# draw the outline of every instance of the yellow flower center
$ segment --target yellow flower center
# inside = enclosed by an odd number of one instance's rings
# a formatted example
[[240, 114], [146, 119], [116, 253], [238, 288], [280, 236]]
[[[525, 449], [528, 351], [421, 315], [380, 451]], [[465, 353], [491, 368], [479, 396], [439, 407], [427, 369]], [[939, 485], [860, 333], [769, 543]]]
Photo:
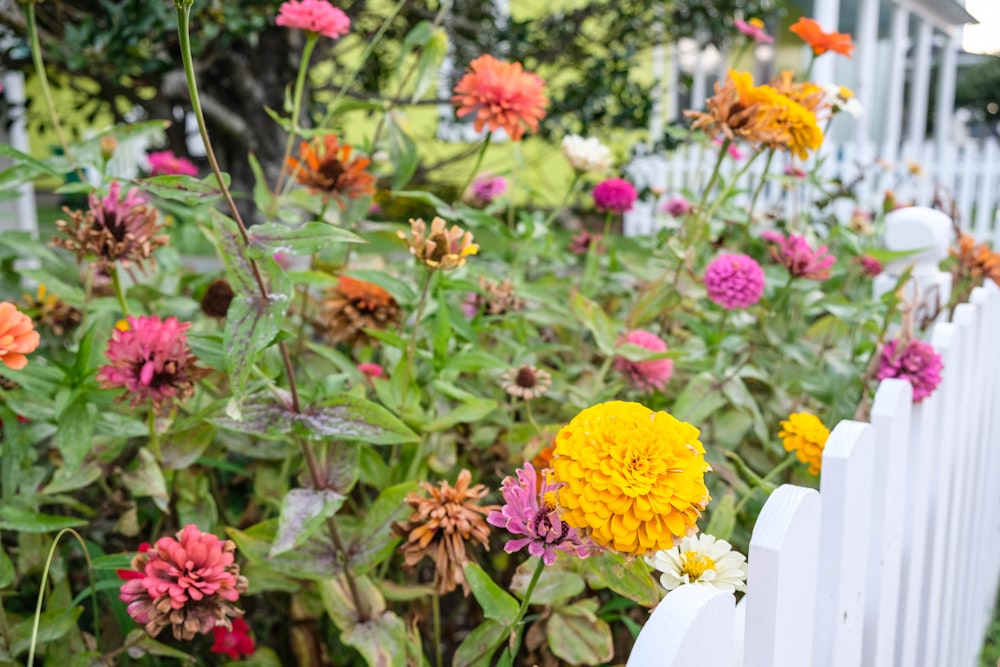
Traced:
[[703, 574], [707, 571], [716, 569], [715, 561], [705, 554], [697, 551], [687, 551], [682, 554], [682, 574], [687, 574], [691, 582], [698, 581]]
[[545, 505], [548, 509], [553, 510], [556, 508], [556, 503], [557, 499], [555, 491], [549, 491], [544, 494], [543, 499]]
[[752, 18], [748, 21], [749, 25], [760, 29], [764, 27], [764, 23], [761, 19], [757, 18]]

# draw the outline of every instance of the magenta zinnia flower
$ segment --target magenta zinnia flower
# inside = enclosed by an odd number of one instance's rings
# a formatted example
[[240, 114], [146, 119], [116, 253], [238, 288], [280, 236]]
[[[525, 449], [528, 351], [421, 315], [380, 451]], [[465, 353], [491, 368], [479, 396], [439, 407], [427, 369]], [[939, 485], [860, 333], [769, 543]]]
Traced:
[[633, 185], [624, 179], [616, 178], [611, 178], [603, 181], [596, 186], [592, 192], [597, 210], [621, 214], [631, 210], [637, 197], [637, 193]]
[[[666, 358], [635, 362], [620, 356], [615, 359], [614, 365], [615, 369], [625, 374], [633, 386], [649, 391], [662, 390], [668, 382], [672, 374], [673, 366], [673, 360]], [[667, 346], [665, 342], [654, 334], [644, 330], [633, 330], [618, 339], [618, 345], [630, 344], [645, 348], [653, 352], [667, 352]]]
[[671, 197], [661, 205], [661, 211], [675, 217], [681, 217], [685, 215], [691, 210], [692, 206], [690, 202], [684, 197], [678, 194]]
[[787, 238], [775, 231], [767, 230], [761, 234], [763, 239], [777, 245], [771, 248], [771, 255], [774, 260], [784, 265], [793, 276], [820, 281], [825, 280], [830, 277], [830, 269], [836, 261], [833, 256], [826, 254], [828, 249], [825, 245], [813, 251], [803, 236], [789, 234]]
[[507, 180], [501, 176], [493, 176], [489, 174], [485, 174], [477, 177], [473, 182], [471, 186], [472, 193], [477, 200], [486, 204], [492, 203], [498, 197], [504, 194], [508, 188]]
[[135, 406], [149, 399], [156, 408], [168, 406], [174, 398], [184, 400], [193, 394], [195, 382], [209, 372], [195, 365], [196, 359], [187, 346], [185, 334], [191, 323], [180, 323], [175, 316], [162, 320], [156, 315], [145, 317], [128, 317], [128, 330], [115, 329], [108, 344], [107, 357], [110, 363], [101, 368], [97, 377], [103, 388], [124, 388], [128, 390], [119, 400], [131, 394], [131, 405]]
[[176, 155], [172, 152], [168, 150], [148, 153], [147, 157], [150, 167], [150, 176], [173, 175], [198, 176], [198, 169], [190, 160]]
[[735, 22], [736, 28], [745, 36], [758, 43], [774, 43], [774, 38], [766, 33], [763, 22], [758, 19], [750, 19], [749, 23], [738, 19]]
[[723, 253], [710, 263], [706, 270], [704, 280], [709, 299], [728, 310], [748, 307], [756, 303], [762, 295], [764, 289], [765, 277], [764, 271], [756, 261], [747, 255], [739, 254]]
[[276, 25], [297, 29], [335, 39], [348, 33], [350, 26], [350, 19], [342, 10], [333, 6], [325, 0], [289, 0], [280, 6]]
[[579, 255], [586, 255], [589, 251], [592, 245], [596, 244], [595, 251], [600, 253], [603, 235], [599, 233], [592, 233], [587, 231], [583, 231], [572, 237], [569, 248], [570, 252]]
[[514, 553], [526, 547], [532, 556], [541, 557], [545, 565], [552, 566], [556, 560], [556, 551], [562, 551], [585, 559], [594, 546], [581, 538], [576, 530], [562, 521], [556, 509], [556, 492], [564, 483], [551, 481], [548, 469], [541, 470], [541, 480], [531, 462], [527, 462], [516, 471], [517, 481], [509, 476], [503, 480], [501, 490], [505, 503], [501, 509], [491, 511], [487, 517], [487, 523], [524, 537], [508, 540], [503, 549], [508, 553]]
[[171, 625], [175, 639], [190, 640], [197, 634], [207, 634], [219, 625], [232, 631], [232, 619], [244, 615], [234, 604], [248, 588], [247, 579], [240, 575], [240, 566], [234, 562], [235, 543], [228, 540], [224, 541], [212, 534], [202, 532], [194, 525], [188, 524], [175, 537], [162, 537], [146, 553], [139, 553], [132, 561], [132, 569], [143, 576], [128, 579], [121, 585], [120, 599], [127, 604], [127, 611], [132, 618], [143, 625], [150, 636], [155, 637], [166, 626]]
[[883, 346], [875, 378], [880, 381], [889, 378], [897, 378], [907, 380], [913, 386], [913, 402], [918, 403], [932, 394], [941, 381], [942, 361], [940, 356], [930, 344], [914, 338], [905, 343], [899, 339], [892, 339]]
[[857, 262], [861, 267], [865, 274], [871, 277], [877, 277], [883, 270], [883, 265], [877, 258], [868, 255], [857, 258]]

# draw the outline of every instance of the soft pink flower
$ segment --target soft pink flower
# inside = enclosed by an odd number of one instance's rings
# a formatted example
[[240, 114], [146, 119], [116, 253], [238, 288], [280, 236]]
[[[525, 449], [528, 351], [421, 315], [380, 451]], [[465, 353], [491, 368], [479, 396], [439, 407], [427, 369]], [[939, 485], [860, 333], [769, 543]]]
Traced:
[[302, 30], [335, 39], [348, 33], [350, 26], [350, 18], [341, 10], [333, 6], [326, 0], [288, 0], [279, 7], [279, 14], [276, 20], [276, 25]]
[[461, 305], [462, 311], [467, 320], [471, 320], [478, 314], [480, 306], [479, 295], [475, 292], [468, 292]]
[[676, 194], [671, 197], [660, 206], [662, 211], [674, 217], [681, 217], [685, 215], [691, 210], [692, 206], [690, 202], [682, 195]]
[[120, 599], [126, 603], [129, 615], [144, 626], [148, 634], [154, 637], [166, 626], [171, 625], [175, 638], [189, 640], [199, 633], [207, 634], [219, 625], [232, 630], [231, 620], [244, 614], [234, 604], [247, 589], [247, 579], [240, 575], [240, 567], [234, 561], [235, 544], [231, 541], [224, 541], [212, 534], [203, 532], [190, 523], [177, 533], [176, 538], [162, 537], [146, 553], [140, 553], [132, 560], [132, 569], [142, 574], [142, 578], [127, 578], [120, 587]]
[[242, 656], [253, 654], [255, 649], [254, 639], [249, 635], [250, 626], [241, 618], [232, 619], [232, 628], [228, 629], [220, 624], [213, 628], [214, 642], [210, 649], [212, 653], [224, 654], [233, 660], [237, 660]]
[[587, 231], [583, 231], [572, 237], [569, 249], [572, 253], [579, 255], [585, 255], [589, 252], [591, 245], [596, 244], [595, 251], [600, 253], [601, 247], [601, 242], [603, 235], [599, 233], [592, 233]]
[[552, 566], [556, 560], [556, 551], [562, 551], [585, 559], [589, 555], [593, 545], [581, 538], [575, 529], [564, 523], [559, 516], [555, 506], [556, 492], [564, 483], [551, 481], [547, 469], [541, 471], [541, 480], [531, 463], [527, 462], [516, 471], [517, 481], [509, 476], [503, 480], [501, 490], [505, 503], [500, 510], [492, 510], [487, 517], [487, 523], [505, 529], [512, 534], [524, 537], [508, 540], [503, 549], [508, 553], [514, 553], [526, 547], [532, 556], [541, 557], [545, 565]]
[[637, 193], [633, 185], [624, 179], [616, 178], [608, 178], [594, 187], [593, 194], [596, 208], [601, 211], [621, 214], [631, 210], [637, 197]]
[[806, 179], [807, 174], [804, 170], [794, 165], [790, 164], [785, 166], [784, 170], [784, 174], [787, 176], [798, 179]]
[[912, 339], [902, 347], [898, 338], [889, 341], [883, 346], [875, 379], [880, 381], [889, 378], [897, 378], [909, 381], [913, 388], [913, 402], [918, 403], [930, 395], [940, 383], [943, 364], [940, 356], [931, 345], [917, 339]]
[[748, 23], [738, 19], [735, 22], [736, 28], [745, 36], [758, 43], [774, 43], [774, 38], [765, 32], [763, 22], [758, 19], [751, 19]]
[[183, 157], [177, 156], [172, 152], [168, 150], [148, 153], [147, 157], [150, 167], [150, 176], [175, 175], [198, 176], [198, 168], [189, 160]]
[[[745, 158], [745, 154], [741, 151], [736, 143], [730, 142], [727, 151], [728, 155], [735, 161], [739, 161]], [[724, 143], [722, 137], [716, 137], [713, 141], [714, 144], [721, 147]]]
[[[635, 362], [620, 356], [615, 359], [614, 364], [615, 369], [626, 375], [633, 386], [648, 391], [663, 390], [672, 375], [673, 365], [673, 359], [666, 358]], [[636, 345], [658, 353], [667, 351], [667, 346], [664, 341], [654, 334], [644, 330], [633, 330], [618, 338], [618, 345], [629, 344]]]
[[746, 308], [756, 303], [763, 294], [765, 279], [764, 271], [756, 261], [747, 255], [740, 254], [722, 253], [706, 267], [704, 282], [709, 298], [714, 302], [726, 309]]
[[291, 262], [287, 254], [280, 252], [276, 252], [272, 257], [277, 264], [283, 269], [287, 271], [291, 266]]
[[373, 363], [361, 363], [357, 365], [357, 369], [368, 378], [371, 379], [382, 377], [384, 370], [379, 364]]
[[191, 323], [181, 323], [172, 316], [163, 321], [156, 315], [145, 317], [128, 317], [128, 330], [115, 329], [108, 344], [107, 357], [110, 363], [102, 367], [97, 376], [103, 388], [124, 388], [128, 390], [119, 400], [131, 395], [131, 405], [135, 406], [148, 400], [157, 408], [168, 406], [176, 398], [182, 400], [192, 396], [194, 389], [194, 383], [209, 372], [195, 365], [196, 359], [187, 346], [185, 334]]
[[864, 273], [871, 277], [877, 277], [883, 270], [883, 264], [877, 259], [869, 255], [865, 255], [855, 259], [860, 266], [861, 266]]
[[814, 251], [808, 244], [804, 237], [790, 233], [787, 238], [781, 234], [772, 230], [767, 230], [761, 234], [763, 239], [777, 245], [771, 248], [771, 255], [774, 260], [784, 265], [793, 276], [820, 281], [825, 280], [830, 277], [830, 269], [836, 261], [833, 256], [827, 254], [828, 247], [822, 246]]
[[479, 201], [485, 204], [491, 203], [498, 197], [504, 194], [508, 188], [507, 180], [501, 176], [495, 176], [488, 174], [484, 174], [476, 177], [471, 186], [471, 190], [475, 198]]

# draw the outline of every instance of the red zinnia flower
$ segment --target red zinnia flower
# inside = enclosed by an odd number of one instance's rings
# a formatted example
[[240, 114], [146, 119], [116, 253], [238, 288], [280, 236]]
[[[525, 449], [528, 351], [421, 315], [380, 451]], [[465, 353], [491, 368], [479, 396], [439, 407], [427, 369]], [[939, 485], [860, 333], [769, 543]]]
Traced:
[[218, 625], [213, 628], [214, 642], [210, 649], [214, 653], [224, 654], [233, 660], [238, 660], [241, 656], [253, 654], [255, 647], [254, 640], [249, 634], [250, 626], [241, 618], [234, 618], [232, 622], [232, 628], [228, 629], [224, 626]]
[[850, 57], [855, 47], [852, 42], [851, 35], [837, 32], [826, 33], [815, 20], [808, 18], [802, 18], [790, 27], [791, 31], [803, 39], [813, 50], [817, 56], [829, 51]]
[[531, 73], [524, 72], [521, 64], [501, 61], [489, 55], [484, 55], [470, 62], [469, 69], [457, 85], [451, 102], [458, 107], [457, 115], [461, 117], [475, 113], [475, 131], [480, 131], [487, 125], [491, 132], [502, 127], [513, 141], [518, 141], [524, 136], [525, 128], [536, 131], [539, 121], [545, 117], [545, 106], [549, 103], [544, 94], [544, 84], [541, 78]]
[[312, 190], [324, 193], [324, 199], [334, 198], [342, 210], [346, 208], [346, 199], [357, 199], [375, 193], [375, 176], [366, 171], [371, 159], [363, 157], [351, 158], [352, 147], [346, 144], [340, 144], [334, 134], [316, 138], [312, 144], [303, 141], [300, 146], [300, 160], [290, 157], [287, 164], [291, 171], [295, 172], [298, 181]]

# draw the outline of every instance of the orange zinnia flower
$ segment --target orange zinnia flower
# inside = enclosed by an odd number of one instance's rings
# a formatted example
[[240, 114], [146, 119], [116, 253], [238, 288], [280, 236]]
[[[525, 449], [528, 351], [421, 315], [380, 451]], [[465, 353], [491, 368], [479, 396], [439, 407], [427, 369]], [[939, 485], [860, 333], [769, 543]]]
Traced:
[[375, 192], [375, 176], [365, 171], [371, 161], [364, 157], [351, 158], [352, 148], [346, 144], [340, 144], [334, 134], [315, 138], [313, 143], [302, 142], [300, 146], [300, 159], [288, 158], [287, 164], [291, 171], [297, 172], [297, 180], [312, 190], [324, 193], [324, 199], [334, 198], [342, 210], [346, 207], [344, 199], [357, 199]]
[[40, 336], [35, 330], [32, 320], [9, 302], [0, 302], [0, 362], [15, 370], [23, 369], [27, 364], [26, 355], [32, 352], [39, 346]]
[[851, 35], [837, 32], [826, 33], [815, 20], [807, 18], [801, 18], [789, 29], [803, 39], [808, 45], [812, 47], [815, 55], [821, 55], [826, 52], [830, 51], [850, 57], [855, 47], [852, 42]]
[[487, 124], [491, 132], [502, 127], [512, 140], [518, 141], [524, 136], [525, 127], [535, 132], [539, 122], [545, 115], [545, 106], [549, 103], [544, 94], [544, 83], [540, 77], [523, 71], [521, 64], [501, 61], [489, 55], [483, 55], [469, 63], [469, 70], [456, 86], [452, 102], [459, 109], [456, 114], [460, 117], [475, 113], [475, 129], [480, 132]]

